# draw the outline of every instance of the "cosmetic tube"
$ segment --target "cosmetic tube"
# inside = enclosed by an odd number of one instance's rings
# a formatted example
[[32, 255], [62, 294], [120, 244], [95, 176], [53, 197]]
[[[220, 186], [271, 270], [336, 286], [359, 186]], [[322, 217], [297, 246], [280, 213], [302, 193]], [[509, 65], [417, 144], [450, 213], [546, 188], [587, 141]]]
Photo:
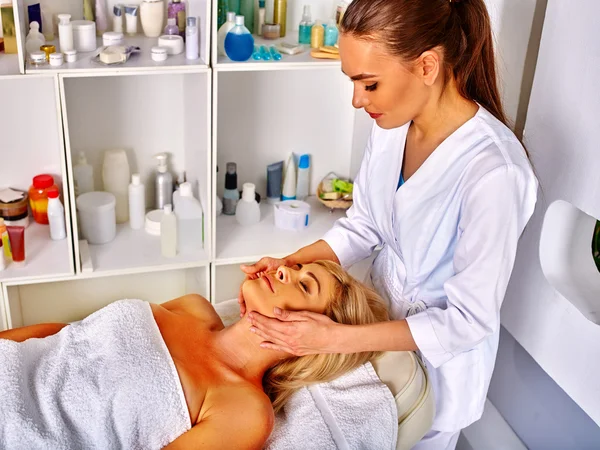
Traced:
[[268, 203], [273, 204], [279, 202], [280, 200], [282, 190], [282, 186], [283, 170], [284, 162], [280, 161], [272, 164], [267, 167], [267, 199]]
[[139, 5], [125, 5], [126, 29], [126, 33], [129, 35], [133, 35], [137, 34], [137, 29], [138, 15]]
[[25, 228], [21, 226], [6, 226], [9, 237], [13, 262], [18, 263], [25, 263]]
[[121, 4], [117, 4], [113, 6], [113, 12], [112, 16], [113, 22], [113, 31], [116, 32], [123, 32], [123, 22], [124, 6]]
[[283, 183], [282, 194], [281, 201], [292, 200], [296, 200], [296, 174], [296, 166], [295, 161], [293, 153], [289, 158], [285, 170], [285, 175]]

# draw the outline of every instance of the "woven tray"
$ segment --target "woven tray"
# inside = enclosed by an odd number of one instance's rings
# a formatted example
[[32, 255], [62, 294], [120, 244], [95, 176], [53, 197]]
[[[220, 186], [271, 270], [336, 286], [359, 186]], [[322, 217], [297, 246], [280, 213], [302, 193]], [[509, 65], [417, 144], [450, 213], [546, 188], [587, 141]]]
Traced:
[[317, 190], [317, 197], [320, 202], [328, 208], [333, 210], [334, 209], [344, 209], [344, 210], [348, 209], [352, 206], [353, 202], [352, 200], [341, 200], [343, 199], [335, 200], [325, 200], [321, 199], [322, 187], [320, 183]]

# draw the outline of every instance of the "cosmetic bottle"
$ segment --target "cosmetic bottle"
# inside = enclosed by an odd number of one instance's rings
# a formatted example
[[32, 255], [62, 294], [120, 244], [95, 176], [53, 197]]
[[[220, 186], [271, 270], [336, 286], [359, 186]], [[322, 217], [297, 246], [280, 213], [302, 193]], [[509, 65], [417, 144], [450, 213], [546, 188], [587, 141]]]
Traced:
[[128, 188], [129, 202], [129, 217], [130, 227], [135, 230], [143, 229], [145, 222], [146, 211], [145, 202], [145, 187], [141, 182], [140, 174], [134, 173], [132, 176], [131, 183]]
[[250, 226], [260, 222], [260, 209], [259, 205], [256, 201], [255, 185], [251, 183], [244, 183], [242, 198], [237, 204], [235, 213], [237, 222], [243, 226]]
[[162, 0], [142, 0], [139, 12], [142, 29], [146, 37], [160, 37], [164, 27], [164, 4]]
[[48, 191], [48, 208], [47, 213], [49, 222], [50, 236], [52, 240], [61, 240], [66, 238], [65, 212], [62, 204], [59, 198], [59, 192], [58, 188], [50, 188]]
[[299, 37], [298, 42], [301, 44], [310, 44], [311, 40], [311, 29], [314, 24], [312, 20], [311, 13], [311, 5], [304, 5], [304, 10], [303, 14], [302, 19], [299, 25]]
[[113, 13], [112, 17], [113, 25], [113, 32], [123, 32], [124, 6], [121, 4], [117, 4], [113, 6]]
[[227, 34], [224, 47], [226, 55], [233, 61], [241, 62], [249, 60], [254, 50], [254, 40], [248, 29], [244, 25], [244, 16], [236, 16], [235, 21], [235, 26]]
[[187, 17], [186, 38], [186, 59], [191, 60], [195, 60], [199, 58], [199, 32], [197, 24], [197, 17]]
[[240, 0], [240, 15], [244, 16], [245, 22], [245, 26], [251, 34], [255, 32], [254, 27], [254, 0]]
[[310, 159], [309, 154], [304, 154], [306, 155], [301, 155], [298, 166], [297, 180], [296, 191], [296, 199], [301, 201], [305, 199], [309, 194], [309, 185]]
[[350, 4], [351, 0], [339, 0], [339, 1], [336, 7], [335, 20], [338, 27], [339, 27], [343, 19], [343, 17], [349, 4]]
[[125, 5], [124, 7], [125, 13], [125, 17], [126, 33], [131, 36], [137, 34], [137, 25], [138, 21], [139, 5]]
[[2, 245], [2, 250], [3, 256], [5, 261], [11, 261], [12, 257], [10, 246], [9, 238], [5, 222], [3, 218], [0, 218], [0, 237]]
[[116, 223], [120, 224], [128, 222], [129, 218], [128, 193], [128, 188], [130, 180], [130, 170], [127, 156], [125, 150], [119, 149], [105, 151], [103, 163], [102, 175], [104, 187], [104, 191], [111, 193], [115, 196], [116, 202], [115, 210], [116, 212]]
[[226, 22], [219, 28], [218, 33], [218, 54], [222, 56], [226, 56], [225, 49], [224, 45], [226, 36], [231, 29], [235, 27], [235, 23], [236, 13], [232, 11], [227, 13]]
[[26, 50], [29, 55], [34, 52], [39, 51], [40, 47], [45, 44], [45, 39], [43, 35], [39, 30], [39, 23], [36, 21], [32, 21], [30, 24], [30, 29], [27, 35], [26, 40]]
[[166, 153], [161, 153], [155, 156], [158, 162], [157, 171], [155, 181], [155, 209], [164, 209], [165, 205], [172, 204], [173, 186], [173, 179], [172, 175], [168, 170], [167, 162], [168, 156]]
[[58, 16], [59, 22], [58, 27], [59, 41], [60, 51], [63, 53], [74, 49], [73, 30], [72, 24], [70, 20], [72, 16], [69, 14], [59, 14]]
[[163, 35], [177, 35], [179, 34], [179, 30], [176, 24], [176, 19], [174, 18], [170, 18], [168, 19], [167, 20], [167, 26], [164, 28]]
[[338, 40], [339, 32], [336, 24], [335, 19], [331, 19], [328, 23], [325, 29], [325, 35], [324, 42], [325, 46], [334, 46]]
[[286, 35], [287, 5], [287, 0], [274, 0], [273, 23], [280, 25], [280, 37], [285, 37]]
[[223, 199], [223, 214], [230, 215], [235, 215], [236, 207], [240, 197], [239, 192], [237, 186], [237, 175], [236, 170], [237, 168], [236, 163], [231, 162], [227, 164], [227, 171], [225, 177], [225, 187]]
[[281, 200], [282, 186], [283, 174], [284, 162], [280, 161], [272, 164], [267, 167], [267, 202], [270, 204], [275, 204]]
[[282, 193], [281, 201], [292, 200], [296, 200], [296, 168], [295, 164], [294, 155], [292, 154], [289, 158], [286, 165]]
[[161, 219], [160, 229], [161, 243], [161, 252], [163, 257], [172, 258], [177, 255], [177, 243], [178, 239], [177, 232], [177, 216], [173, 213], [171, 204], [166, 204], [163, 209], [164, 213]]
[[325, 30], [321, 23], [317, 20], [313, 26], [311, 30], [311, 48], [318, 49], [324, 46], [324, 36]]
[[108, 30], [108, 24], [107, 9], [106, 0], [95, 0], [95, 12], [96, 32], [98, 36], [102, 36], [103, 33]]
[[173, 203], [174, 211], [177, 217], [178, 225], [178, 234], [179, 252], [184, 248], [192, 252], [196, 252], [202, 249], [203, 211], [200, 201], [195, 198], [192, 191], [192, 184], [189, 182], [183, 182], [173, 196]]
[[176, 24], [179, 29], [179, 34], [181, 37], [185, 37], [186, 17], [186, 8], [185, 3], [180, 0], [171, 0], [168, 4], [168, 18], [176, 18]]
[[266, 15], [265, 0], [259, 0], [258, 3], [258, 8], [256, 16], [255, 25], [255, 34], [261, 36], [262, 36], [262, 29], [264, 24], [266, 20]]
[[25, 246], [25, 228], [22, 226], [7, 226], [7, 230], [9, 237], [12, 256], [12, 261], [19, 266], [23, 266], [25, 262], [26, 257]]
[[231, 11], [232, 11], [236, 13], [236, 15], [240, 15], [241, 9], [241, 0], [228, 0], [228, 7], [229, 5], [228, 12]]
[[74, 183], [75, 195], [78, 196], [85, 193], [94, 191], [94, 179], [92, 166], [88, 163], [84, 152], [80, 150], [77, 163], [73, 166]]
[[52, 188], [58, 188], [54, 183], [54, 178], [50, 175], [46, 174], [42, 174], [34, 177], [28, 193], [31, 211], [35, 222], [46, 225], [49, 223], [47, 214], [48, 200], [48, 190]]

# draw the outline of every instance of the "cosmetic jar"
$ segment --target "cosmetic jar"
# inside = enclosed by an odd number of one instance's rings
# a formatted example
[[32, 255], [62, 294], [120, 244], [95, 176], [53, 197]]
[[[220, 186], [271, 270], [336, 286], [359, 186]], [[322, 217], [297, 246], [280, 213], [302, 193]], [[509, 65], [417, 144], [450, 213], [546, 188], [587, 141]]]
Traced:
[[56, 50], [55, 46], [54, 45], [46, 44], [47, 45], [42, 45], [40, 48], [40, 50], [44, 52], [46, 61], [48, 62], [49, 60], [49, 55], [55, 52]]
[[64, 57], [66, 62], [69, 63], [76, 62], [77, 60], [77, 51], [73, 49], [74, 50], [68, 50], [64, 52]]
[[263, 25], [262, 33], [263, 38], [268, 39], [276, 39], [280, 38], [280, 30], [281, 28], [279, 24], [274, 24], [266, 23], [264, 24]]
[[156, 46], [155, 46], [151, 48], [151, 54], [152, 60], [159, 62], [164, 61], [168, 58], [168, 49], [164, 47]]
[[184, 43], [182, 37], [177, 35], [163, 35], [158, 38], [158, 46], [167, 48], [169, 55], [177, 55], [183, 52], [184, 48]]
[[106, 192], [88, 192], [77, 197], [76, 202], [82, 234], [89, 243], [97, 245], [105, 244], [112, 241], [116, 235], [116, 199], [113, 194]]
[[118, 45], [123, 45], [124, 41], [124, 36], [122, 32], [121, 32], [107, 31], [109, 32], [104, 32], [102, 36], [103, 40], [103, 45], [105, 46]]
[[90, 52], [96, 50], [96, 26], [95, 22], [87, 20], [77, 20], [70, 22], [72, 23], [74, 44], [75, 49], [79, 52]]
[[63, 64], [63, 55], [64, 54], [55, 52], [56, 53], [51, 53], [49, 56], [49, 61], [50, 65], [55, 67], [60, 66]]
[[26, 226], [29, 224], [28, 201], [28, 193], [14, 189], [12, 190], [22, 193], [23, 197], [20, 199], [8, 202], [4, 202], [0, 201], [0, 217], [4, 219], [6, 225], [15, 226]]
[[160, 236], [161, 232], [161, 223], [162, 217], [164, 213], [163, 210], [158, 209], [148, 212], [145, 217], [145, 230], [148, 234], [156, 236]]
[[46, 63], [47, 61], [45, 52], [41, 51], [35, 51], [37, 52], [32, 52], [30, 55], [30, 61], [32, 65], [37, 65], [35, 66], [47, 64]]

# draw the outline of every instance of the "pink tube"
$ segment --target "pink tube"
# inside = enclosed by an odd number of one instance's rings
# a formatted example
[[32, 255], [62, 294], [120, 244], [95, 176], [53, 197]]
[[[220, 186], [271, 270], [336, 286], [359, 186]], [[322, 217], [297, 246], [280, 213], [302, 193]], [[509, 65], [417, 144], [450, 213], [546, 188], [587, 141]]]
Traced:
[[22, 226], [6, 226], [9, 237], [11, 248], [13, 261], [18, 263], [19, 262], [25, 262], [25, 228]]

